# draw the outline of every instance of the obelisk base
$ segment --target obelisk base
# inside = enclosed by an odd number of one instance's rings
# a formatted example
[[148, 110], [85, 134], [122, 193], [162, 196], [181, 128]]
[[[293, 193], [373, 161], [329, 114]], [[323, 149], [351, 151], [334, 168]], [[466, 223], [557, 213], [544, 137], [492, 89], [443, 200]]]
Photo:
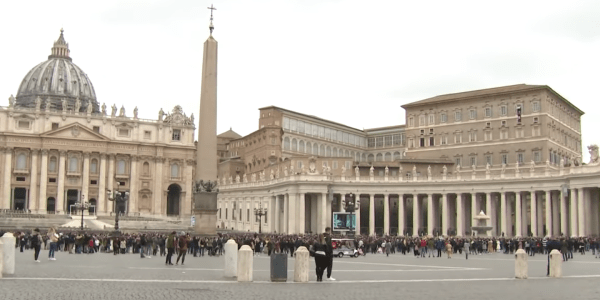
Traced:
[[195, 210], [194, 208], [195, 222], [195, 226], [194, 228], [196, 233], [202, 235], [216, 235], [217, 211], [218, 213], [217, 204], [217, 192], [199, 192], [194, 194]]

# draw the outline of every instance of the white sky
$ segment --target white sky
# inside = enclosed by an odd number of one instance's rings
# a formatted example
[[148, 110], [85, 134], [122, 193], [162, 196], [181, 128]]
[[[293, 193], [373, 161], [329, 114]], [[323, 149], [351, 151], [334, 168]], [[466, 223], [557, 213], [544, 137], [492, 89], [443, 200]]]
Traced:
[[[0, 64], [4, 70], [0, 74], [0, 105], [7, 105], [9, 95], [16, 93], [22, 79], [31, 68], [46, 60], [62, 26], [74, 62], [88, 74], [93, 83], [100, 103], [124, 105], [130, 116], [135, 105], [139, 107], [140, 118], [157, 118], [159, 108], [170, 110], [179, 103], [187, 114], [198, 115], [201, 80], [202, 45], [207, 37], [211, 2], [216, 7], [214, 36], [219, 43], [218, 111], [218, 133], [231, 128], [243, 136], [258, 129], [258, 108], [273, 105], [327, 119], [361, 129], [404, 124], [403, 104], [442, 94], [523, 83], [548, 85], [587, 113], [583, 117], [583, 146], [600, 142], [593, 130], [600, 128], [600, 116], [597, 94], [600, 57], [600, 1], [407, 1], [293, 0], [161, 1], [56, 1], [0, 1], [0, 28], [4, 28]], [[588, 161], [589, 154], [584, 147], [584, 161]]]

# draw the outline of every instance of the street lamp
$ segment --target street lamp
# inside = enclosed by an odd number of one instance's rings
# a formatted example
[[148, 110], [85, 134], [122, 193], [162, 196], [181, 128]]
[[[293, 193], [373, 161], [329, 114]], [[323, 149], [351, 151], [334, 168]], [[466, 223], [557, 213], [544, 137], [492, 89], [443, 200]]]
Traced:
[[[352, 221], [354, 212], [358, 209], [360, 209], [360, 201], [359, 199], [355, 199], [355, 195], [351, 192], [346, 199], [346, 200], [341, 202], [344, 207], [345, 211], [350, 213], [350, 217]], [[353, 236], [356, 228], [356, 226], [360, 226], [360, 220], [356, 220], [353, 228], [351, 228], [350, 232], [351, 232]]]
[[79, 201], [74, 204], [77, 209], [81, 211], [81, 229], [83, 232], [84, 228], [84, 211], [89, 209], [90, 205], [90, 203], [85, 201], [85, 195], [82, 194]]
[[123, 192], [119, 191], [119, 187], [120, 185], [118, 181], [117, 184], [117, 191], [115, 191], [107, 190], [107, 192], [108, 200], [111, 201], [115, 202], [116, 213], [115, 218], [115, 233], [119, 233], [119, 224], [118, 226], [119, 218], [119, 209], [120, 204], [124, 203], [129, 200], [129, 195], [130, 195], [128, 191]]
[[254, 208], [254, 214], [259, 217], [259, 234], [261, 233], [262, 229], [262, 216], [266, 216], [267, 214], [267, 208], [262, 208], [262, 204], [263, 203], [259, 202], [259, 206], [258, 208]]

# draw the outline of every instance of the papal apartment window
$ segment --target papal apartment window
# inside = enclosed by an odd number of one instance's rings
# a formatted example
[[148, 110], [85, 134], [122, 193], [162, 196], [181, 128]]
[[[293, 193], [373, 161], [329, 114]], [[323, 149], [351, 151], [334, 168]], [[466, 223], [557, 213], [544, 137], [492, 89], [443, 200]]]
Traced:
[[421, 129], [420, 132], [421, 135], [424, 135], [425, 130]]
[[126, 129], [122, 128], [118, 130], [118, 136], [125, 137], [129, 136], [129, 129]]
[[433, 125], [435, 122], [435, 115], [433, 114], [429, 114], [429, 125]]
[[506, 164], [507, 166], [508, 162], [507, 156], [506, 154], [502, 154], [501, 157], [501, 162], [502, 164]]
[[337, 169], [338, 167], [338, 162], [337, 161], [333, 161], [332, 166], [333, 164], [332, 169]]
[[533, 119], [533, 123], [537, 124], [538, 122], [539, 124], [539, 118], [538, 117], [534, 117]]
[[470, 157], [470, 164], [471, 166], [475, 166], [477, 165], [476, 158], [477, 157]]
[[440, 123], [446, 123], [447, 121], [447, 114], [444, 113], [440, 115]]
[[470, 110], [469, 113], [469, 118], [472, 120], [476, 119], [477, 115], [476, 117], [476, 110]]
[[457, 157], [455, 160], [456, 167], [457, 166], [459, 166], [463, 165], [461, 163], [461, 158]]
[[429, 129], [429, 134], [434, 134], [434, 129], [432, 128]]
[[425, 139], [424, 138], [420, 138], [420, 147], [425, 147]]
[[429, 140], [429, 146], [433, 146], [435, 145], [434, 138], [435, 137], [430, 137]]
[[144, 131], [144, 139], [151, 139], [151, 133], [152, 135], [151, 131]]
[[369, 138], [368, 139], [368, 147], [371, 148], [375, 147], [375, 138], [371, 138], [373, 137]]
[[174, 129], [172, 135], [172, 140], [176, 141], [180, 141], [181, 139], [181, 130], [179, 129]]
[[485, 117], [488, 118], [492, 117], [492, 109], [490, 107], [486, 107], [488, 108], [485, 108]]
[[441, 145], [446, 145], [447, 143], [447, 136], [442, 136], [444, 137], [441, 137], [440, 141]]
[[520, 165], [523, 164], [524, 160], [524, 154], [522, 153], [518, 153], [517, 156], [517, 161]]
[[504, 105], [500, 107], [500, 115], [502, 116], [506, 116], [507, 114], [507, 106]]
[[409, 127], [414, 127], [414, 119], [415, 118], [411, 117], [408, 119], [408, 123]]
[[419, 117], [419, 126], [424, 126], [425, 124], [425, 117], [426, 116], [422, 115], [420, 116]]
[[541, 110], [540, 103], [541, 102], [536, 101], [532, 103], [532, 111], [535, 112], [539, 112]]
[[486, 122], [486, 128], [490, 128], [491, 126], [491, 122]]
[[54, 130], [59, 128], [59, 123], [52, 123], [52, 125], [51, 129]]
[[504, 120], [502, 121], [501, 122], [501, 126], [503, 126], [503, 127], [507, 125], [505, 124], [507, 124], [505, 120]]
[[97, 133], [100, 133], [100, 127], [98, 126], [93, 126], [93, 131]]
[[541, 160], [541, 152], [539, 151], [534, 151], [533, 153], [534, 161], [536, 162], [540, 162]]
[[455, 114], [455, 121], [461, 121], [462, 115], [460, 111], [456, 111]]

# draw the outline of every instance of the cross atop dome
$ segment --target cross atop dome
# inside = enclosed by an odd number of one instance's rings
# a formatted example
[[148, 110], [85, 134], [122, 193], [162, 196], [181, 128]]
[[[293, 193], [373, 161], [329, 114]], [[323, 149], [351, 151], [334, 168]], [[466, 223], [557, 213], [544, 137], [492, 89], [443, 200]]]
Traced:
[[55, 58], [61, 58], [66, 59], [70, 61], [72, 60], [70, 57], [70, 51], [67, 43], [64, 38], [63, 32], [64, 32], [63, 28], [60, 29], [60, 34], [59, 39], [55, 41], [51, 51], [51, 55], [49, 55], [48, 59]]
[[210, 31], [211, 36], [213, 31], [214, 30], [213, 19], [213, 11], [217, 9], [215, 8], [214, 7], [212, 3], [211, 6], [211, 7], [206, 8], [211, 10], [210, 23], [209, 27]]

